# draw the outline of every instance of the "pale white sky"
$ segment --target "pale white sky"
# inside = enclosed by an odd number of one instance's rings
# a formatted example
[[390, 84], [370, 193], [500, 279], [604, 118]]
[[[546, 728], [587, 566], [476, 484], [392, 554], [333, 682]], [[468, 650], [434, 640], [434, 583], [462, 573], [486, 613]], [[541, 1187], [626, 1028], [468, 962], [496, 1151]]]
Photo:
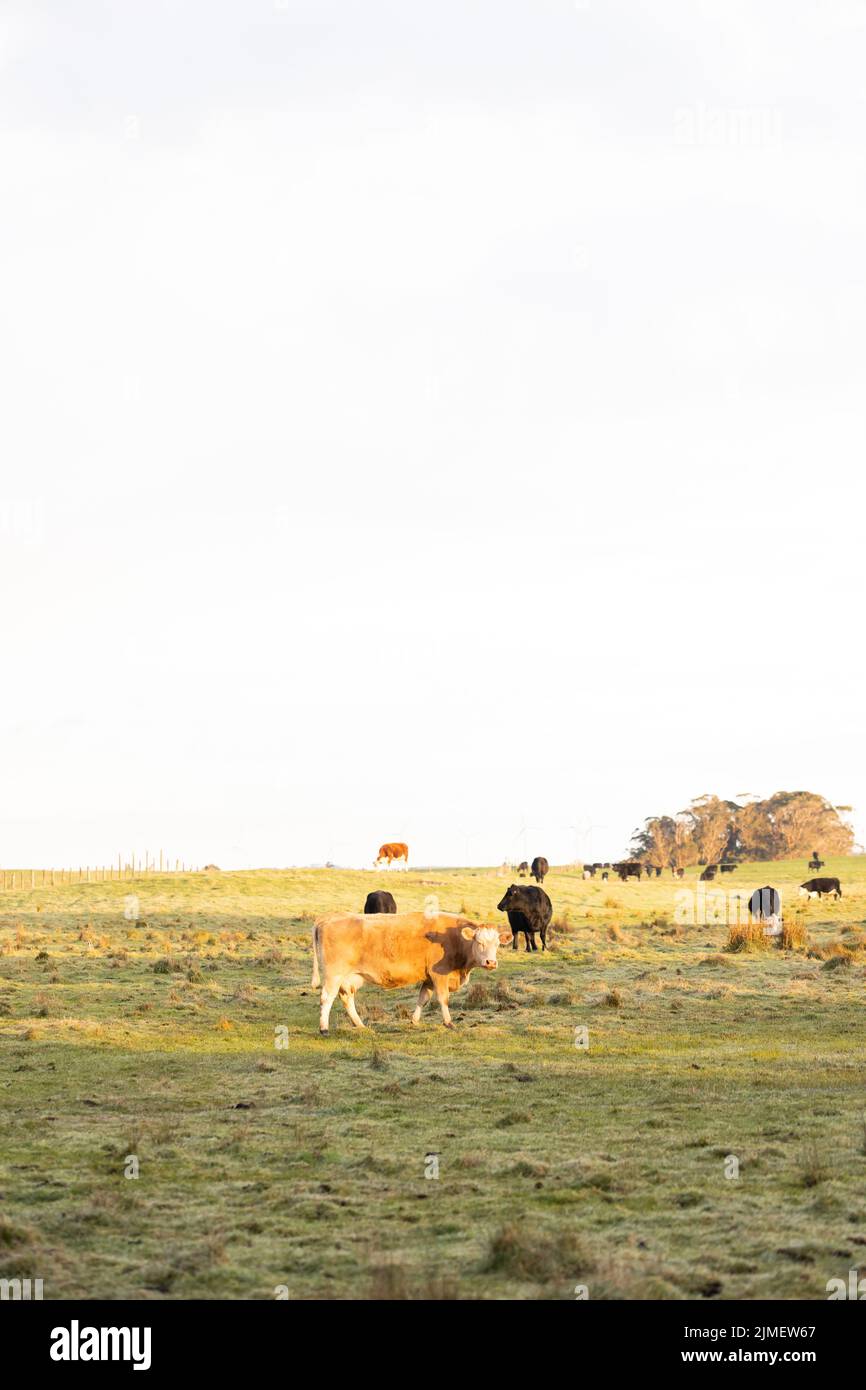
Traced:
[[416, 863], [496, 862], [514, 855], [614, 857], [646, 814], [680, 810], [694, 794], [807, 788], [854, 806], [858, 839], [866, 839], [866, 769], [862, 753], [866, 226], [866, 6], [859, 0], [561, 0], [190, 0], [186, 3], [4, 2], [0, 19], [0, 569], [4, 599], [0, 696], [0, 865], [103, 863], [134, 847], [227, 866], [370, 862], [382, 839], [407, 839]]

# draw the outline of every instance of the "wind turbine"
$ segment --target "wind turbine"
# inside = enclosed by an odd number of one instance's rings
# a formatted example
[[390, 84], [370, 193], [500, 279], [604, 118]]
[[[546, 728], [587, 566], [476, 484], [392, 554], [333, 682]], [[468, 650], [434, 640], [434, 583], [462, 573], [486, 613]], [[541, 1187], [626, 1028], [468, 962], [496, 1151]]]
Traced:
[[[593, 822], [589, 816], [580, 819], [578, 824], [568, 828], [576, 831], [579, 838], [588, 840], [589, 853], [585, 857], [588, 862], [593, 862], [593, 837], [594, 831], [609, 828], [605, 825]], [[578, 844], [578, 852], [576, 858], [580, 858], [580, 849]]]

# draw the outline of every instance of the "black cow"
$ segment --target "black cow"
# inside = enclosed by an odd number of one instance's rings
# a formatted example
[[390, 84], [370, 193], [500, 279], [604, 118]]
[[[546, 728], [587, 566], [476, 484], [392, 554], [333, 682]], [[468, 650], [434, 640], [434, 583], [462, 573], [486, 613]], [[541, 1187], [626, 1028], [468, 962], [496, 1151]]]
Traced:
[[800, 885], [800, 893], [804, 892], [809, 895], [816, 893], [820, 899], [825, 894], [833, 894], [836, 899], [842, 896], [840, 882], [837, 877], [822, 877], [811, 879]]
[[715, 879], [717, 867], [716, 865], [707, 865], [700, 875], [700, 881], [711, 881]]
[[526, 951], [536, 951], [535, 932], [541, 934], [542, 950], [546, 950], [546, 934], [552, 915], [552, 904], [550, 898], [542, 888], [530, 885], [510, 885], [497, 910], [506, 912], [513, 935], [513, 950], [518, 949], [518, 935], [521, 931], [525, 934]]
[[772, 887], [767, 885], [754, 891], [749, 900], [749, 911], [753, 922], [780, 915], [781, 901], [779, 891]]
[[640, 863], [628, 861], [621, 861], [614, 864], [613, 868], [623, 882], [630, 878], [641, 878], [642, 867]]
[[542, 883], [545, 876], [549, 871], [549, 864], [545, 857], [538, 856], [533, 859], [531, 867], [531, 876], [535, 878], [538, 884]]
[[602, 872], [601, 877], [603, 881], [609, 881], [609, 873], [607, 869], [603, 869]]
[[529, 866], [527, 861], [522, 861], [518, 867], [518, 872], [519, 876], [526, 876], [529, 871]]
[[824, 866], [824, 861], [820, 859], [816, 853], [815, 853], [809, 862], [808, 865], [809, 870], [817, 871]]
[[720, 863], [720, 869], [721, 873], [732, 873], [737, 867], [736, 863]]
[[364, 908], [364, 914], [397, 913], [396, 900], [388, 890], [376, 890], [368, 893]]

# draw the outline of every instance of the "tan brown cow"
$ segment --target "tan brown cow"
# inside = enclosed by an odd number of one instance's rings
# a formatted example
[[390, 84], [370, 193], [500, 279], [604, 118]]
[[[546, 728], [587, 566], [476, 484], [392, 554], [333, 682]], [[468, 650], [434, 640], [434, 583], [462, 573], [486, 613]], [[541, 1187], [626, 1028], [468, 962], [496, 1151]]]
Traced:
[[418, 1025], [423, 1009], [434, 993], [440, 1006], [445, 1027], [453, 1027], [448, 1005], [449, 995], [464, 984], [475, 966], [489, 971], [497, 969], [497, 947], [511, 940], [511, 931], [479, 923], [455, 914], [413, 912], [400, 914], [332, 915], [318, 920], [313, 927], [313, 987], [321, 986], [320, 1033], [328, 1034], [330, 1010], [338, 993], [354, 1027], [365, 1027], [355, 1008], [355, 992], [365, 983], [375, 983], [387, 989], [421, 985], [412, 1023]]
[[408, 869], [408, 845], [402, 842], [390, 842], [383, 844], [380, 848], [378, 856], [374, 863], [376, 867], [383, 862], [387, 862], [389, 866], [394, 862], [403, 859]]

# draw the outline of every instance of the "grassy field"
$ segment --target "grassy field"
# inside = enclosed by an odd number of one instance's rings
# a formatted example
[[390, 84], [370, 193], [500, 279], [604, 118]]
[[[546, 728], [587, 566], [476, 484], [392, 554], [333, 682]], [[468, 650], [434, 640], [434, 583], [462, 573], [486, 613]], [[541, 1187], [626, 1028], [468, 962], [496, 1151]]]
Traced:
[[[824, 1298], [826, 1281], [866, 1264], [866, 859], [830, 860], [823, 872], [843, 879], [842, 902], [797, 902], [794, 886], [808, 875], [802, 863], [747, 866], [713, 886], [727, 891], [774, 884], [784, 891], [786, 919], [808, 929], [805, 949], [727, 952], [727, 925], [691, 925], [677, 892], [697, 880], [605, 884], [554, 868], [547, 881], [556, 927], [548, 953], [502, 950], [497, 976], [473, 979], [452, 1001], [456, 1031], [445, 1031], [434, 1003], [418, 1030], [407, 1022], [416, 992], [362, 989], [358, 1006], [371, 1028], [357, 1033], [335, 1003], [329, 1040], [317, 1036], [317, 996], [311, 989], [310, 919], [329, 909], [359, 910], [370, 887], [387, 885], [407, 910], [438, 894], [442, 908], [491, 920], [509, 877], [481, 869], [378, 874], [331, 870], [194, 875], [5, 892], [0, 897], [0, 1277], [43, 1278], [45, 1298], [273, 1298], [281, 1285], [291, 1298], [572, 1298], [579, 1283], [595, 1298]], [[140, 900], [138, 921], [123, 916], [130, 891]], [[575, 1046], [580, 1027], [588, 1028], [588, 1048]]]

